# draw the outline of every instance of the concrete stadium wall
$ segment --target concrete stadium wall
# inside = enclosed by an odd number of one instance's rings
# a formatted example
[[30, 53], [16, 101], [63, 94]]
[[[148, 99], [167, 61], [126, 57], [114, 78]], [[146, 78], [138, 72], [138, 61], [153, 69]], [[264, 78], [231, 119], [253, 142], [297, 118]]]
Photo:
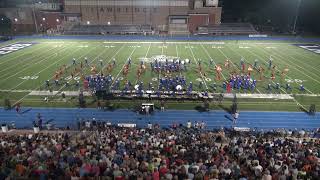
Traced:
[[191, 0], [97, 0], [84, 0], [80, 1], [74, 0], [65, 0], [65, 13], [79, 13], [81, 16], [81, 22], [79, 23], [85, 24], [89, 21], [93, 25], [107, 25], [108, 23], [118, 25], [124, 24], [131, 25], [141, 25], [145, 24], [152, 25], [155, 29], [164, 30], [160, 27], [166, 27], [168, 24], [168, 16], [173, 15], [177, 15], [202, 14], [204, 13], [209, 15], [209, 24], [216, 24], [220, 23], [221, 19], [221, 7], [208, 7], [194, 8], [192, 3], [195, 3]]

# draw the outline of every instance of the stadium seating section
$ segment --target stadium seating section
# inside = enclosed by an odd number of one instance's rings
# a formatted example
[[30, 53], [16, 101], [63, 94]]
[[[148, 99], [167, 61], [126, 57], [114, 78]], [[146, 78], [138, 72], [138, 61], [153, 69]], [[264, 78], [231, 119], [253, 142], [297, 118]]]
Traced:
[[202, 34], [207, 35], [207, 34], [214, 35], [234, 35], [253, 34], [257, 34], [257, 32], [252, 25], [253, 24], [247, 23], [223, 23], [219, 25], [206, 26], [202, 26], [198, 28], [198, 34]]
[[190, 179], [201, 180], [210, 179], [214, 180], [223, 179], [261, 179], [265, 180], [278, 179], [318, 179], [319, 167], [319, 140], [312, 138], [305, 132], [291, 132], [290, 135], [273, 132], [260, 133], [250, 132], [220, 131], [208, 132], [200, 128], [173, 127], [169, 129], [160, 129], [155, 126], [147, 129], [102, 127], [97, 126], [85, 131], [64, 131], [35, 134], [25, 131], [9, 134], [0, 134], [0, 179], [116, 179], [120, 180], [129, 179], [145, 180], [176, 179]]
[[146, 34], [152, 33], [152, 29], [151, 26], [147, 25], [74, 25], [70, 30], [66, 30], [63, 34], [78, 35], [87, 34], [91, 35], [104, 34], [141, 34], [148, 33]]

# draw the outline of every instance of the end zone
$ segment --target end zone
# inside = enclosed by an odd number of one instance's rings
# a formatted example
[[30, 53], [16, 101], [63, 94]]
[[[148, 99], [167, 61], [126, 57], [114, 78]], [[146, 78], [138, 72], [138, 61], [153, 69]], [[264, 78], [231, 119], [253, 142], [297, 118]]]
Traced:
[[320, 45], [316, 44], [294, 44], [294, 45], [307, 50], [313, 52], [317, 54], [320, 54]]
[[0, 56], [3, 55], [4, 55], [20, 50], [31, 46], [35, 43], [18, 43], [20, 42], [8, 45], [5, 46], [0, 48]]

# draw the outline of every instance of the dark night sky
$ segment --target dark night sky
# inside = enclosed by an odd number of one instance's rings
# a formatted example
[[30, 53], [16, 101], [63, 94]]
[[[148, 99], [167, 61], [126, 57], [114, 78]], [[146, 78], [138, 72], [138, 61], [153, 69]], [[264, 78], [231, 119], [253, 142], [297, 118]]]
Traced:
[[[298, 1], [300, 0], [221, 0], [220, 2], [223, 8], [222, 22], [250, 22], [254, 24], [261, 25], [271, 25], [285, 29], [293, 26], [294, 21], [297, 9]], [[320, 34], [320, 0], [302, 0], [297, 25], [299, 29], [303, 28], [303, 30], [312, 32]]]

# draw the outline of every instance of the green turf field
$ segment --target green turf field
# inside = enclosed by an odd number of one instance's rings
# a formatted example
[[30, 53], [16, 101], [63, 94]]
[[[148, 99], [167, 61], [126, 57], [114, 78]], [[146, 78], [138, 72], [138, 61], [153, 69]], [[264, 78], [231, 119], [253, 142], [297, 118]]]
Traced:
[[[314, 53], [303, 49], [296, 46], [292, 43], [275, 41], [227, 41], [205, 42], [185, 42], [181, 41], [177, 42], [170, 41], [134, 42], [124, 42], [84, 40], [52, 40], [26, 39], [18, 42], [37, 42], [30, 47], [5, 55], [0, 56], [0, 99], [8, 98], [13, 102], [23, 102], [29, 100], [29, 104], [34, 105], [32, 101], [40, 101], [44, 97], [30, 96], [29, 93], [33, 91], [44, 91], [48, 90], [45, 84], [46, 79], [52, 82], [56, 72], [65, 64], [67, 68], [59, 77], [61, 80], [59, 86], [51, 85], [49, 89], [60, 91], [77, 91], [81, 86], [76, 86], [76, 81], [81, 79], [81, 74], [86, 75], [90, 75], [92, 66], [96, 66], [97, 72], [110, 73], [115, 79], [119, 79], [123, 83], [128, 79], [133, 85], [138, 82], [136, 73], [141, 59], [147, 60], [159, 55], [164, 55], [170, 57], [178, 57], [181, 59], [190, 59], [191, 63], [186, 71], [171, 74], [172, 76], [181, 75], [185, 76], [188, 82], [194, 82], [194, 90], [200, 90], [198, 85], [201, 80], [204, 86], [201, 90], [207, 89], [213, 93], [212, 85], [216, 82], [217, 88], [215, 92], [226, 92], [220, 85], [229, 77], [231, 72], [241, 73], [240, 66], [240, 59], [244, 57], [247, 69], [249, 64], [253, 64], [256, 58], [259, 64], [265, 69], [262, 81], [259, 80], [259, 72], [253, 71], [253, 77], [258, 80], [257, 87], [254, 91], [238, 90], [232, 92], [252, 94], [264, 94], [268, 93], [279, 94], [295, 94], [295, 100], [289, 103], [295, 104], [298, 102], [307, 106], [311, 103], [320, 104], [319, 100], [320, 88], [320, 55]], [[146, 85], [150, 82], [157, 86], [162, 75], [151, 71], [148, 62], [146, 72], [142, 74], [141, 79]], [[75, 68], [72, 64], [72, 59], [75, 58], [79, 68], [80, 62], [84, 62], [86, 56], [89, 62], [89, 66], [84, 66], [81, 72], [73, 72], [74, 78], [70, 77]], [[274, 65], [276, 65], [276, 76], [275, 80], [271, 80], [271, 70], [268, 70], [268, 63], [270, 55], [272, 56]], [[127, 76], [123, 76], [122, 72], [129, 56], [132, 60], [132, 65]], [[214, 68], [215, 64], [220, 64], [223, 68], [221, 80], [216, 80], [216, 74]], [[274, 85], [279, 82], [282, 87], [278, 90], [272, 87], [272, 91], [266, 89], [268, 84]], [[108, 65], [114, 57], [116, 60], [116, 66], [111, 70], [107, 70]], [[228, 70], [224, 68], [224, 63], [227, 58], [231, 61], [231, 66]], [[285, 77], [281, 78], [281, 72], [286, 66], [290, 70]], [[255, 104], [262, 104], [256, 99], [247, 109], [256, 109]], [[291, 86], [293, 90], [286, 90], [285, 86], [288, 82]], [[202, 73], [199, 72], [198, 61], [201, 61], [202, 67]], [[300, 91], [299, 87], [302, 83], [305, 87], [305, 91]], [[7, 44], [14, 43], [14, 41], [9, 41], [0, 45], [4, 46]], [[210, 59], [214, 59], [214, 64], [210, 64]], [[67, 88], [65, 82], [71, 83]], [[269, 101], [269, 105], [272, 106], [273, 101]], [[42, 103], [36, 103], [37, 107]]]

